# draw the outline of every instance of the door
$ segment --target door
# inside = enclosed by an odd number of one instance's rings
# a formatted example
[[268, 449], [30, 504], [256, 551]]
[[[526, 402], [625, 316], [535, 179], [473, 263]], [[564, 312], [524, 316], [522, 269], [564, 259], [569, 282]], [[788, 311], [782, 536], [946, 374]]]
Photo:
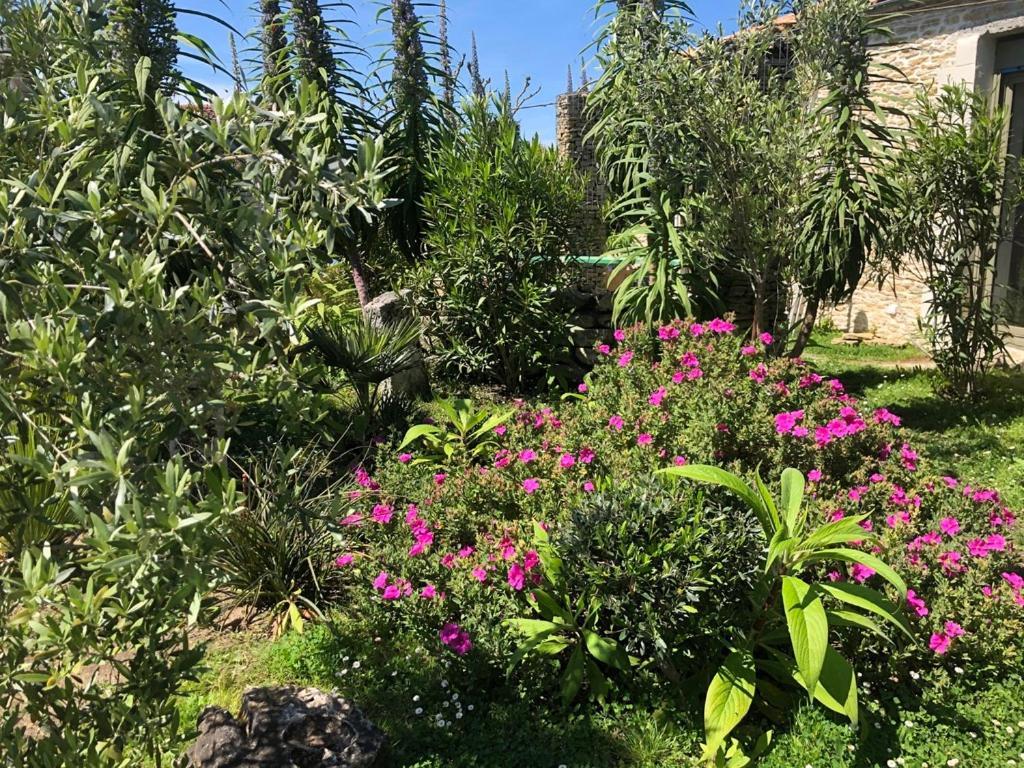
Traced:
[[[1002, 242], [997, 260], [993, 296], [995, 302], [1002, 305], [1011, 334], [1016, 338], [1024, 339], [1024, 219], [1024, 206], [1016, 211], [1016, 227], [1011, 237]], [[1024, 64], [1015, 71], [1003, 73], [999, 80], [1001, 106], [1009, 112], [1010, 118], [1007, 139], [1007, 153], [1020, 161], [1024, 156]]]

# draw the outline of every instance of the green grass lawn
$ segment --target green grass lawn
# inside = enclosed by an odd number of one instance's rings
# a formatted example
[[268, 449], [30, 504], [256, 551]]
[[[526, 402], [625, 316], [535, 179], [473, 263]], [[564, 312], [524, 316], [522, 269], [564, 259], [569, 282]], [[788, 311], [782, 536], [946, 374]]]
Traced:
[[[211, 668], [180, 704], [184, 722], [192, 722], [205, 705], [215, 704], [236, 710], [242, 690], [249, 685], [289, 683], [334, 688], [356, 701], [390, 735], [390, 765], [405, 768], [637, 768], [697, 768], [701, 737], [699, 712], [618, 702], [609, 708], [567, 713], [552, 703], [520, 700], [512, 690], [466, 688], [453, 661], [412, 646], [403, 654], [341, 622], [333, 632], [321, 626], [274, 641], [240, 633], [211, 655]], [[939, 768], [956, 759], [963, 768], [1024, 765], [1024, 681], [1015, 677], [976, 687], [955, 679], [924, 693], [900, 686], [881, 697], [863, 694], [864, 723], [859, 731], [816, 706], [803, 705], [789, 722], [776, 729], [771, 750], [759, 764], [763, 768], [884, 768], [891, 765]]]
[[818, 330], [813, 333], [804, 355], [809, 360], [823, 367], [828, 367], [831, 363], [845, 364], [858, 361], [881, 364], [912, 364], [916, 363], [927, 364], [929, 360], [928, 353], [912, 345], [895, 346], [869, 343], [862, 343], [858, 345], [836, 344], [842, 333]]

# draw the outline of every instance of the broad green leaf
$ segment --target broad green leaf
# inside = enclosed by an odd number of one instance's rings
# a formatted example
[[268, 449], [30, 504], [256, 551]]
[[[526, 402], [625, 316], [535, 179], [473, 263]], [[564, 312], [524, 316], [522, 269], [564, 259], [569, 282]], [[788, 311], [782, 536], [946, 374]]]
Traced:
[[436, 425], [426, 424], [420, 424], [412, 427], [407, 431], [402, 441], [398, 447], [398, 451], [402, 449], [414, 442], [427, 435], [436, 435], [440, 430]]
[[[783, 528], [781, 519], [776, 505], [770, 490], [763, 480], [759, 471], [755, 471], [754, 476], [756, 488], [762, 499], [769, 517], [773, 525], [773, 531], [776, 533]], [[766, 529], [765, 532], [766, 538], [771, 538], [774, 534]]]
[[583, 682], [585, 671], [584, 657], [582, 646], [577, 646], [571, 656], [562, 677], [561, 696], [563, 705], [568, 706], [576, 697]]
[[738, 476], [720, 468], [707, 465], [686, 465], [667, 468], [659, 471], [676, 477], [680, 477], [720, 486], [732, 491], [737, 495], [754, 511], [766, 532], [766, 536], [770, 536], [772, 531], [770, 516], [759, 494], [753, 490]]
[[737, 649], [730, 653], [712, 680], [707, 690], [704, 712], [705, 742], [704, 759], [713, 758], [722, 746], [729, 735], [743, 719], [751, 707], [756, 690], [756, 672], [753, 657], [749, 650]]
[[801, 515], [805, 486], [804, 475], [794, 468], [787, 468], [782, 472], [781, 485], [781, 493], [782, 505], [785, 516], [786, 526], [792, 536], [799, 536], [803, 525], [803, 519]]
[[548, 631], [552, 631], [560, 629], [560, 625], [550, 621], [536, 619], [520, 618], [507, 619], [506, 624], [516, 630], [522, 635], [527, 638], [532, 638], [542, 632]]
[[782, 594], [789, 633], [795, 659], [809, 692], [813, 696], [828, 646], [828, 622], [824, 607], [816, 590], [798, 578], [783, 576]]
[[900, 591], [901, 595], [905, 595], [907, 590], [906, 584], [896, 571], [877, 557], [869, 553], [846, 548], [837, 548], [835, 549], [824, 549], [810, 554], [800, 561], [800, 565], [805, 565], [809, 563], [836, 560], [860, 564], [870, 568]]
[[859, 524], [870, 516], [868, 515], [858, 515], [823, 524], [813, 531], [801, 544], [801, 548], [809, 552], [826, 547], [871, 539], [872, 535], [863, 529]]
[[[846, 715], [853, 725], [858, 725], [859, 711], [855, 672], [849, 662], [829, 646], [814, 695], [815, 700], [837, 713]], [[803, 687], [807, 687], [798, 671], [794, 671], [794, 679]]]
[[866, 586], [850, 582], [836, 582], [818, 584], [820, 589], [832, 597], [852, 606], [874, 613], [900, 629], [913, 641], [914, 637], [912, 629], [906, 616], [898, 605], [889, 600], [876, 590]]
[[878, 636], [887, 641], [892, 640], [882, 627], [882, 626], [870, 618], [854, 611], [844, 610], [827, 610], [826, 613], [830, 626], [839, 626], [857, 629], [864, 629]]
[[592, 631], [586, 630], [584, 634], [587, 649], [592, 656], [607, 665], [625, 671], [629, 669], [629, 660], [627, 655], [620, 645], [612, 639], [603, 637]]

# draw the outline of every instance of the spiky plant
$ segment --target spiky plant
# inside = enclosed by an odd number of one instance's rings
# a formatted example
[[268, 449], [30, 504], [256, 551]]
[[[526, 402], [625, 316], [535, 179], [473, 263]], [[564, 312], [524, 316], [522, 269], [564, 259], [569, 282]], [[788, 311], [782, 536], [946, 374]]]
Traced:
[[315, 82], [329, 92], [334, 92], [339, 84], [339, 79], [330, 32], [318, 0], [293, 0], [294, 36], [295, 51], [301, 76], [310, 81]]
[[149, 80], [150, 96], [158, 88], [168, 93], [174, 90], [180, 78], [176, 65], [179, 50], [176, 38], [175, 5], [169, 0], [112, 0], [109, 11], [110, 31], [112, 42], [112, 51], [117, 60], [118, 68], [124, 76], [134, 78], [135, 68], [140, 59], [148, 57], [151, 63]]

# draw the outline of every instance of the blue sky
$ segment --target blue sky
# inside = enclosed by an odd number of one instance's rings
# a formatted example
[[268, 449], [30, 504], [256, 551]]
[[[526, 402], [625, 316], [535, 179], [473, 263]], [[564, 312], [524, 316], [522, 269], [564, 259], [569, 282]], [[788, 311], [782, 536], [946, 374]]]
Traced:
[[[568, 65], [573, 64], [574, 80], [578, 85], [581, 55], [593, 39], [597, 27], [592, 0], [448, 0], [449, 30], [450, 43], [461, 53], [469, 53], [472, 32], [476, 34], [482, 73], [500, 88], [507, 70], [515, 92], [519, 91], [527, 76], [531, 77], [531, 90], [541, 88], [529, 107], [519, 113], [526, 134], [538, 133], [543, 141], [552, 142], [554, 134], [554, 98], [565, 90]], [[350, 0], [356, 24], [348, 27], [348, 34], [376, 54], [390, 41], [389, 18], [376, 23], [376, 15], [382, 5], [378, 0]], [[212, 14], [224, 19], [243, 34], [251, 31], [257, 26], [253, 0], [181, 0], [179, 5]], [[182, 16], [181, 29], [204, 38], [218, 52], [226, 67], [230, 69], [228, 32], [214, 22], [194, 16]], [[691, 4], [699, 24], [713, 29], [719, 22], [733, 28], [738, 3], [731, 0], [697, 0]], [[230, 78], [195, 62], [183, 61], [181, 65], [187, 74], [220, 90], [229, 90]], [[436, 12], [435, 0], [421, 2], [420, 13], [424, 19]], [[251, 43], [237, 40], [240, 49]]]

